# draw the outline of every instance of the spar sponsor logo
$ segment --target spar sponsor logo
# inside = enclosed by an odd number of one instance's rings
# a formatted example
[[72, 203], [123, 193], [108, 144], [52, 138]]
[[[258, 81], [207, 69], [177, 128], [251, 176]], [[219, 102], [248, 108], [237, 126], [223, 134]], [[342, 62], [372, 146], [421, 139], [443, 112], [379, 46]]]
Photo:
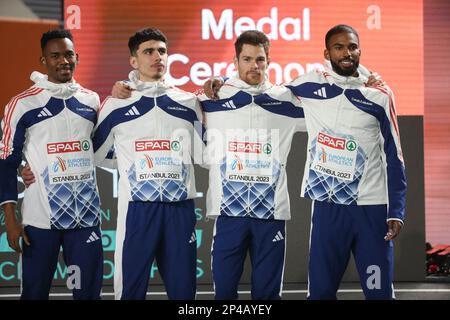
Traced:
[[233, 141], [229, 141], [228, 146], [228, 151], [233, 152], [249, 153], [253, 153], [260, 154], [262, 151], [262, 147], [261, 143], [255, 142], [247, 142]]
[[268, 155], [272, 153], [272, 147], [270, 143], [265, 143], [267, 144], [264, 144], [263, 148], [263, 152]]
[[181, 148], [180, 142], [175, 140], [176, 141], [172, 141], [171, 144], [171, 149], [174, 151], [179, 151]]
[[88, 151], [90, 148], [90, 142], [86, 140], [83, 140], [85, 141], [81, 141], [83, 142], [81, 143], [83, 151]]
[[356, 150], [357, 146], [356, 142], [353, 140], [347, 140], [346, 144], [346, 148], [348, 151], [352, 151]]
[[180, 151], [181, 147], [181, 146], [180, 142], [175, 140], [171, 142], [170, 140], [142, 140], [140, 141], [135, 141], [135, 151], [137, 152], [154, 151], [168, 151], [172, 150], [175, 151]]
[[135, 151], [137, 152], [152, 151], [170, 151], [171, 147], [170, 140], [143, 140], [139, 141], [135, 141]]
[[83, 142], [79, 141], [59, 142], [47, 144], [47, 153], [50, 154], [64, 153], [75, 152], [80, 152], [82, 149], [82, 144], [83, 146], [83, 150], [85, 150], [86, 146], [88, 151], [90, 147], [90, 146], [89, 142], [85, 139]]
[[320, 132], [318, 136], [318, 142], [329, 147], [340, 150], [344, 150], [345, 148], [345, 142], [346, 140], [342, 138], [336, 138], [325, 134], [321, 132]]
[[[353, 140], [348, 140], [344, 138], [338, 138], [330, 136], [321, 132], [319, 132], [318, 137], [318, 142], [328, 147], [339, 150], [347, 150], [351, 152], [352, 151], [356, 150], [357, 146], [357, 143]], [[324, 154], [326, 153], [325, 152], [323, 148], [322, 149]]]

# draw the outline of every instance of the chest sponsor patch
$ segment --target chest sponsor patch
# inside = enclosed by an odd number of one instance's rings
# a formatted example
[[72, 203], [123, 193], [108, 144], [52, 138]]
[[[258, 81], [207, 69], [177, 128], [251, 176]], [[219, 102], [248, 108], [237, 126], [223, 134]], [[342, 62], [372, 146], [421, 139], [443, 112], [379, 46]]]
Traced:
[[249, 141], [244, 137], [228, 139], [226, 145], [226, 180], [231, 181], [253, 183], [260, 183], [271, 184], [273, 180], [273, 155], [272, 144], [266, 139], [257, 139], [253, 141]]
[[136, 179], [138, 181], [142, 181], [160, 179], [165, 179], [181, 181], [182, 179], [182, 149], [181, 144], [178, 140], [159, 139], [157, 140], [140, 140], [134, 142], [135, 157]]
[[80, 182], [93, 179], [93, 156], [92, 145], [90, 139], [82, 139], [84, 140], [66, 141], [47, 143], [46, 148], [48, 168], [50, 184], [58, 184], [70, 182]]
[[321, 132], [319, 132], [317, 136], [316, 151], [313, 156], [313, 160], [311, 168], [318, 173], [349, 181], [354, 179], [357, 152], [358, 145], [356, 141], [352, 139], [337, 137]]

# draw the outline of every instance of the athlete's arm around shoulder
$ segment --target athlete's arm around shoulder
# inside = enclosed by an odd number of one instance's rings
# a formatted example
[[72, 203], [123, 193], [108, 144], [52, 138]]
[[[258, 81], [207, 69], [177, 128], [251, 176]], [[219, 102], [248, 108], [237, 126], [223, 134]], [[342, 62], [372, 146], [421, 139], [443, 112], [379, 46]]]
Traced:
[[97, 112], [100, 106], [100, 99], [99, 95], [95, 92], [88, 89], [82, 87], [78, 92], [77, 97], [82, 100], [80, 101], [83, 103], [94, 109]]
[[201, 165], [203, 168], [203, 153], [205, 141], [205, 120], [204, 113], [201, 108], [199, 97], [197, 94], [188, 92], [177, 88], [172, 88], [168, 93], [169, 97], [173, 98], [177, 102], [193, 111], [192, 116], [191, 122], [193, 127], [193, 135], [191, 141], [191, 154], [193, 159], [195, 163]]
[[194, 136], [193, 143], [194, 143], [192, 152], [193, 158], [195, 163], [203, 167], [204, 168], [209, 169], [203, 158], [206, 145], [206, 117], [204, 111], [202, 110], [200, 101], [196, 96], [195, 103], [195, 111], [197, 116], [197, 120], [194, 124]]
[[113, 116], [112, 112], [118, 107], [119, 103], [123, 103], [129, 99], [117, 99], [108, 96], [101, 104], [97, 112], [98, 121], [94, 129], [93, 140], [94, 153], [94, 157], [96, 165], [110, 167], [114, 167], [114, 165], [105, 165], [105, 161], [114, 144], [113, 127], [113, 122], [111, 118]]
[[327, 82], [328, 74], [324, 71], [318, 69], [314, 69], [314, 70], [308, 72], [304, 74], [297, 76], [296, 78], [289, 82], [284, 84], [285, 86], [290, 87], [294, 87], [310, 82], [320, 83]]

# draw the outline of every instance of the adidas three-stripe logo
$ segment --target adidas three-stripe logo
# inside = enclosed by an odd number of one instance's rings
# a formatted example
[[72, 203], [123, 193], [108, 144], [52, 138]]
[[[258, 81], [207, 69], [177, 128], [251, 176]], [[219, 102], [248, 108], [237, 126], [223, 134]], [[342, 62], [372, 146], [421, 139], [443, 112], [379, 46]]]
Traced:
[[39, 118], [42, 117], [47, 117], [52, 116], [52, 114], [47, 108], [43, 108], [40, 113], [39, 113], [37, 117]]
[[94, 231], [93, 231], [89, 237], [89, 238], [86, 242], [86, 243], [90, 243], [100, 239]]
[[189, 243], [194, 243], [196, 240], [196, 236], [195, 232], [193, 232], [190, 238]]
[[325, 87], [322, 87], [322, 88], [318, 90], [313, 92], [316, 95], [322, 97], [327, 98]]
[[278, 231], [273, 240], [271, 241], [273, 242], [277, 242], [283, 240], [284, 238], [281, 232], [282, 231]]
[[233, 102], [232, 100], [228, 101], [221, 105], [224, 107], [231, 109], [236, 109], [236, 107]]
[[136, 107], [134, 106], [128, 110], [125, 114], [127, 116], [131, 116], [140, 115], [140, 114]]

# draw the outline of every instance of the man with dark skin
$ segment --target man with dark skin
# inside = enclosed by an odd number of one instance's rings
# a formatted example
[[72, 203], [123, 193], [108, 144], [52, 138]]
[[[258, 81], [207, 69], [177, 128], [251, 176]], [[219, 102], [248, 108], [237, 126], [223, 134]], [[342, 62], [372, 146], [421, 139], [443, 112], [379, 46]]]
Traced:
[[[312, 226], [311, 230], [308, 299], [335, 299], [341, 278], [347, 267], [349, 256], [353, 253], [359, 274], [362, 288], [367, 299], [395, 299], [393, 287], [393, 240], [400, 233], [405, 215], [406, 180], [393, 94], [389, 87], [366, 87], [358, 70], [361, 53], [358, 32], [348, 25], [337, 25], [326, 33], [324, 56], [331, 66], [324, 74], [307, 76], [303, 79], [294, 80], [289, 86], [293, 93], [303, 99], [309, 139], [308, 143], [309, 157], [306, 162], [302, 188], [302, 195], [313, 200]], [[326, 95], [315, 97], [316, 91], [310, 93], [307, 81], [320, 83]], [[335, 148], [345, 141], [345, 147], [342, 151]], [[348, 161], [350, 165], [335, 160], [339, 158]], [[327, 108], [326, 112], [318, 109]]]
[[[69, 285], [75, 299], [99, 299], [103, 275], [103, 253], [101, 241], [99, 210], [99, 197], [95, 178], [91, 137], [99, 104], [99, 98], [97, 94], [80, 86], [73, 78], [78, 59], [70, 31], [57, 29], [44, 33], [41, 39], [42, 54], [40, 61], [47, 71], [47, 76], [37, 72], [33, 72], [30, 79], [36, 83], [29, 89], [12, 99], [5, 109], [2, 125], [3, 136], [0, 145], [0, 204], [4, 209], [8, 243], [17, 252], [21, 254], [22, 270], [21, 299], [48, 299], [52, 280], [56, 269], [61, 245], [68, 272], [76, 280]], [[22, 152], [34, 173], [31, 186], [26, 189], [22, 205], [22, 223], [18, 222], [15, 216], [15, 207], [17, 200], [17, 169], [22, 160]], [[22, 237], [24, 245], [19, 245]]]
[[[74, 52], [74, 47], [72, 41], [66, 37], [62, 39], [54, 39], [49, 41], [44, 49], [40, 58], [40, 63], [47, 68], [48, 81], [55, 83], [66, 83], [71, 82], [76, 65], [78, 62], [78, 54]], [[5, 221], [7, 232], [7, 237], [10, 247], [19, 253], [22, 253], [22, 249], [20, 246], [20, 238], [22, 237], [26, 245], [30, 245], [28, 238], [21, 224], [17, 222], [14, 213], [15, 209], [15, 202], [6, 202], [3, 207], [5, 212]], [[34, 175], [28, 183], [35, 183]]]

